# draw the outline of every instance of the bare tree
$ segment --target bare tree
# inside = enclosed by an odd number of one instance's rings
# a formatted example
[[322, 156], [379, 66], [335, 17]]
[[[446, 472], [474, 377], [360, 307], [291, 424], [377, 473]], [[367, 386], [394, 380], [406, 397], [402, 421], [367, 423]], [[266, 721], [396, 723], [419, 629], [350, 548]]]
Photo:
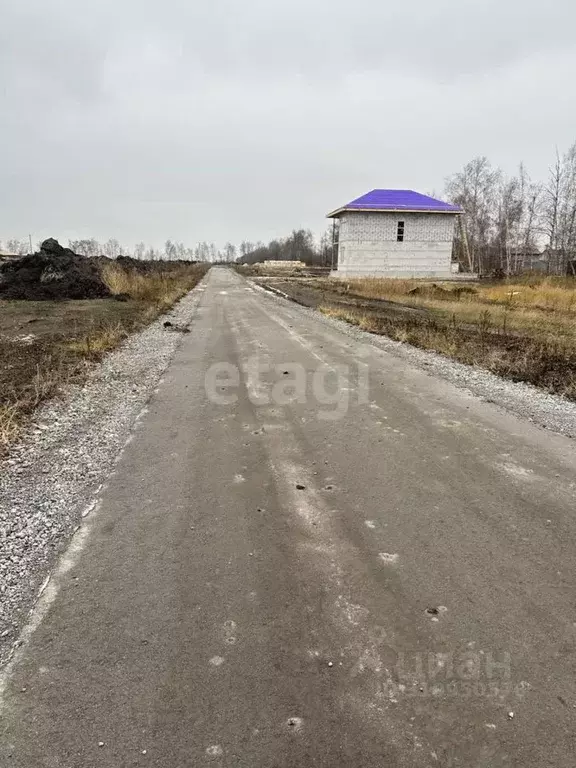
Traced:
[[563, 156], [563, 184], [561, 204], [559, 215], [559, 229], [560, 271], [565, 274], [569, 269], [574, 273], [576, 248], [576, 143], [574, 143]]
[[144, 260], [146, 251], [146, 246], [144, 242], [140, 242], [135, 245], [134, 252], [134, 257], [137, 259]]
[[6, 244], [6, 249], [8, 253], [15, 255], [24, 255], [28, 253], [30, 249], [29, 240], [9, 239]]
[[198, 243], [195, 249], [195, 254], [196, 260], [204, 262], [209, 262], [211, 253], [209, 244], [206, 242]]
[[102, 247], [102, 253], [106, 256], [111, 259], [117, 258], [122, 253], [122, 249], [119, 242], [115, 238], [111, 238], [105, 242]]
[[236, 247], [231, 242], [227, 242], [224, 248], [224, 257], [227, 262], [231, 262], [235, 261], [236, 257]]
[[175, 249], [174, 253], [177, 260], [185, 260], [187, 257], [187, 250], [183, 242], [175, 242], [174, 245]]
[[559, 274], [565, 273], [569, 266], [573, 272], [573, 263], [576, 251], [576, 142], [561, 156], [557, 149], [554, 165], [550, 168], [548, 181], [544, 188], [544, 204], [543, 229], [546, 235], [548, 244], [548, 262], [550, 271]]
[[69, 246], [74, 252], [87, 257], [96, 257], [100, 255], [101, 249], [100, 245], [96, 239], [90, 238], [91, 239], [69, 240]]
[[274, 239], [266, 245], [260, 241], [253, 245], [245, 240], [240, 247], [240, 262], [252, 264], [267, 260], [301, 260], [309, 264], [321, 262], [321, 257], [315, 243], [312, 231], [301, 229], [292, 231], [290, 236], [283, 239]]
[[254, 244], [249, 241], [243, 240], [240, 246], [240, 253], [241, 257], [246, 257], [255, 250]]
[[447, 196], [463, 208], [464, 214], [459, 220], [459, 229], [456, 240], [456, 253], [459, 261], [471, 271], [487, 272], [494, 271], [509, 275], [520, 272], [526, 263], [531, 263], [531, 258], [541, 238], [543, 186], [532, 181], [523, 164], [520, 164], [517, 175], [505, 176], [500, 169], [493, 168], [485, 157], [479, 157], [467, 164], [464, 169], [447, 180]]
[[319, 252], [320, 262], [323, 266], [331, 266], [333, 262], [333, 252], [335, 249], [336, 225], [333, 219], [333, 223], [328, 226], [320, 238]]
[[542, 208], [542, 197], [543, 191], [542, 184], [533, 182], [527, 172], [522, 162], [519, 169], [520, 193], [522, 201], [522, 209], [520, 225], [519, 241], [518, 245], [524, 255], [522, 264], [517, 264], [516, 272], [525, 267], [525, 260], [527, 256], [537, 250], [537, 240]]
[[164, 252], [166, 260], [175, 260], [177, 257], [177, 249], [175, 244], [169, 238], [165, 243]]
[[[502, 173], [497, 169], [493, 169], [488, 159], [482, 155], [466, 164], [463, 169], [446, 180], [446, 191], [449, 199], [463, 208], [465, 233], [463, 238], [467, 243], [467, 258], [470, 271], [485, 272], [489, 267], [489, 249], [491, 237], [493, 231], [495, 200]], [[464, 249], [460, 243], [460, 259]]]
[[555, 266], [553, 263], [558, 249], [558, 220], [561, 201], [563, 182], [563, 170], [562, 163], [558, 149], [556, 147], [556, 157], [554, 165], [550, 168], [548, 180], [544, 189], [545, 208], [544, 210], [543, 225], [548, 241], [548, 264], [549, 270], [554, 270]]
[[510, 275], [517, 271], [518, 267], [520, 234], [520, 230], [523, 208], [521, 181], [517, 176], [508, 178], [500, 177], [497, 192], [498, 207], [495, 223], [493, 261], [498, 260], [492, 267], [503, 271], [506, 275]]

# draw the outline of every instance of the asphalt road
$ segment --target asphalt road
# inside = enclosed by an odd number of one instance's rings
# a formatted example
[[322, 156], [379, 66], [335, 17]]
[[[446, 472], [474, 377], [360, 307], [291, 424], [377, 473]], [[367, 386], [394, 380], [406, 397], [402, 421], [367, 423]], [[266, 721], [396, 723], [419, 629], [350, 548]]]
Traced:
[[299, 766], [521, 768], [576, 765], [576, 580], [575, 464], [573, 443], [520, 420], [384, 352], [356, 341], [306, 312], [255, 289], [227, 270], [213, 269], [196, 320], [123, 453], [97, 507], [88, 517], [45, 593], [15, 664], [0, 686], [0, 766], [23, 768], [242, 766], [248, 768]]

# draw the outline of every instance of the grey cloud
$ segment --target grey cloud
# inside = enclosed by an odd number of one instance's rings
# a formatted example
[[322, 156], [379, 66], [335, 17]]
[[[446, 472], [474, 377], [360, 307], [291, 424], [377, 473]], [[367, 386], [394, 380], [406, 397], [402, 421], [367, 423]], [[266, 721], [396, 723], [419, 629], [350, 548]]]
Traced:
[[353, 69], [389, 69], [403, 71], [418, 71], [422, 77], [437, 75], [456, 77], [460, 72], [489, 70], [540, 51], [553, 50], [573, 45], [576, 8], [567, 0], [545, 4], [536, 0], [465, 0], [420, 0], [403, 4], [374, 0], [355, 5], [346, 0], [274, 2], [259, 0], [243, 3], [231, 0], [209, 3], [191, 3], [186, 0], [172, 0], [161, 4], [148, 0], [140, 5], [135, 26], [149, 30], [162, 30], [186, 56], [213, 71], [245, 70], [265, 75], [270, 72], [304, 72], [308, 75], [338, 76]]
[[277, 2], [254, 0], [205, 3], [175, 0], [110, 1], [36, 0], [0, 0], [0, 173], [0, 239], [22, 234], [115, 237], [130, 244], [142, 238], [159, 245], [168, 237], [186, 240], [266, 239], [301, 225], [321, 229], [324, 212], [374, 186], [414, 187], [423, 191], [441, 190], [443, 178], [477, 153], [486, 153], [510, 171], [522, 158], [535, 175], [544, 174], [557, 144], [564, 147], [574, 139], [575, 110], [568, 96], [576, 63], [576, 45], [572, 36], [576, 14], [572, 2], [537, 3], [533, 0], [492, 1], [418, 0], [403, 4], [371, 0], [356, 5], [338, 0]]
[[31, 105], [41, 105], [50, 100], [60, 101], [70, 99], [81, 102], [89, 102], [98, 97], [101, 66], [106, 50], [101, 40], [94, 36], [88, 25], [56, 15], [48, 5], [35, 8], [15, 4], [1, 10], [0, 39], [0, 81], [6, 100], [26, 107], [26, 99], [32, 100]]

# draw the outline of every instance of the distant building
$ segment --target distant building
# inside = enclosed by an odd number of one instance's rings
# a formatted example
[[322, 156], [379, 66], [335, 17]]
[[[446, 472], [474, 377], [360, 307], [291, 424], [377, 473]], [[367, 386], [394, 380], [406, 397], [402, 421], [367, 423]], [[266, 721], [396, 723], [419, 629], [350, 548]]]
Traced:
[[304, 268], [307, 266], [303, 261], [297, 260], [287, 260], [269, 259], [265, 259], [263, 263], [267, 267], [271, 267], [283, 269]]
[[522, 272], [531, 272], [548, 273], [550, 266], [547, 252], [540, 251], [537, 247], [528, 247], [517, 251], [513, 251], [511, 258], [513, 264], [519, 264]]
[[331, 212], [327, 217], [339, 220], [336, 276], [413, 277], [445, 278], [454, 274], [451, 265], [456, 216], [462, 212], [459, 207], [410, 190], [395, 190], [377, 189]]

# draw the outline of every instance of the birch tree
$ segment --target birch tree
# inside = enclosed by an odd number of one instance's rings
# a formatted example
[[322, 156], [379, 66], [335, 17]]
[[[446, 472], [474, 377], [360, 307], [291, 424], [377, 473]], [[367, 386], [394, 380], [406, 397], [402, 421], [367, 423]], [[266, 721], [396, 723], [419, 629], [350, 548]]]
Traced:
[[88, 257], [96, 257], [100, 255], [101, 247], [98, 241], [94, 238], [88, 238], [86, 239], [75, 240], [69, 241], [69, 248], [78, 254]]
[[120, 255], [121, 255], [122, 249], [119, 242], [115, 238], [110, 238], [102, 247], [102, 251], [104, 255], [111, 259], [113, 259]]
[[165, 259], [168, 260], [175, 260], [177, 251], [176, 244], [169, 239], [165, 243], [164, 251]]
[[576, 143], [574, 143], [562, 157], [557, 149], [554, 165], [550, 168], [547, 182], [544, 188], [544, 203], [543, 230], [547, 238], [549, 266], [550, 271], [557, 274], [564, 274], [569, 264], [573, 272], [573, 262], [576, 252]]
[[[30, 245], [28, 240], [21, 240], [13, 238], [7, 241], [6, 246], [6, 250], [9, 254], [18, 255], [27, 255], [30, 249]], [[0, 251], [2, 250], [0, 246]]]
[[489, 266], [489, 249], [494, 222], [494, 205], [502, 175], [499, 169], [493, 169], [488, 159], [484, 156], [480, 156], [467, 163], [461, 171], [448, 178], [446, 182], [446, 191], [449, 199], [463, 208], [464, 212], [462, 225], [465, 229], [464, 237], [467, 243], [467, 258], [470, 271], [483, 273]]
[[236, 246], [229, 242], [224, 246], [224, 257], [227, 262], [234, 262], [236, 258]]

